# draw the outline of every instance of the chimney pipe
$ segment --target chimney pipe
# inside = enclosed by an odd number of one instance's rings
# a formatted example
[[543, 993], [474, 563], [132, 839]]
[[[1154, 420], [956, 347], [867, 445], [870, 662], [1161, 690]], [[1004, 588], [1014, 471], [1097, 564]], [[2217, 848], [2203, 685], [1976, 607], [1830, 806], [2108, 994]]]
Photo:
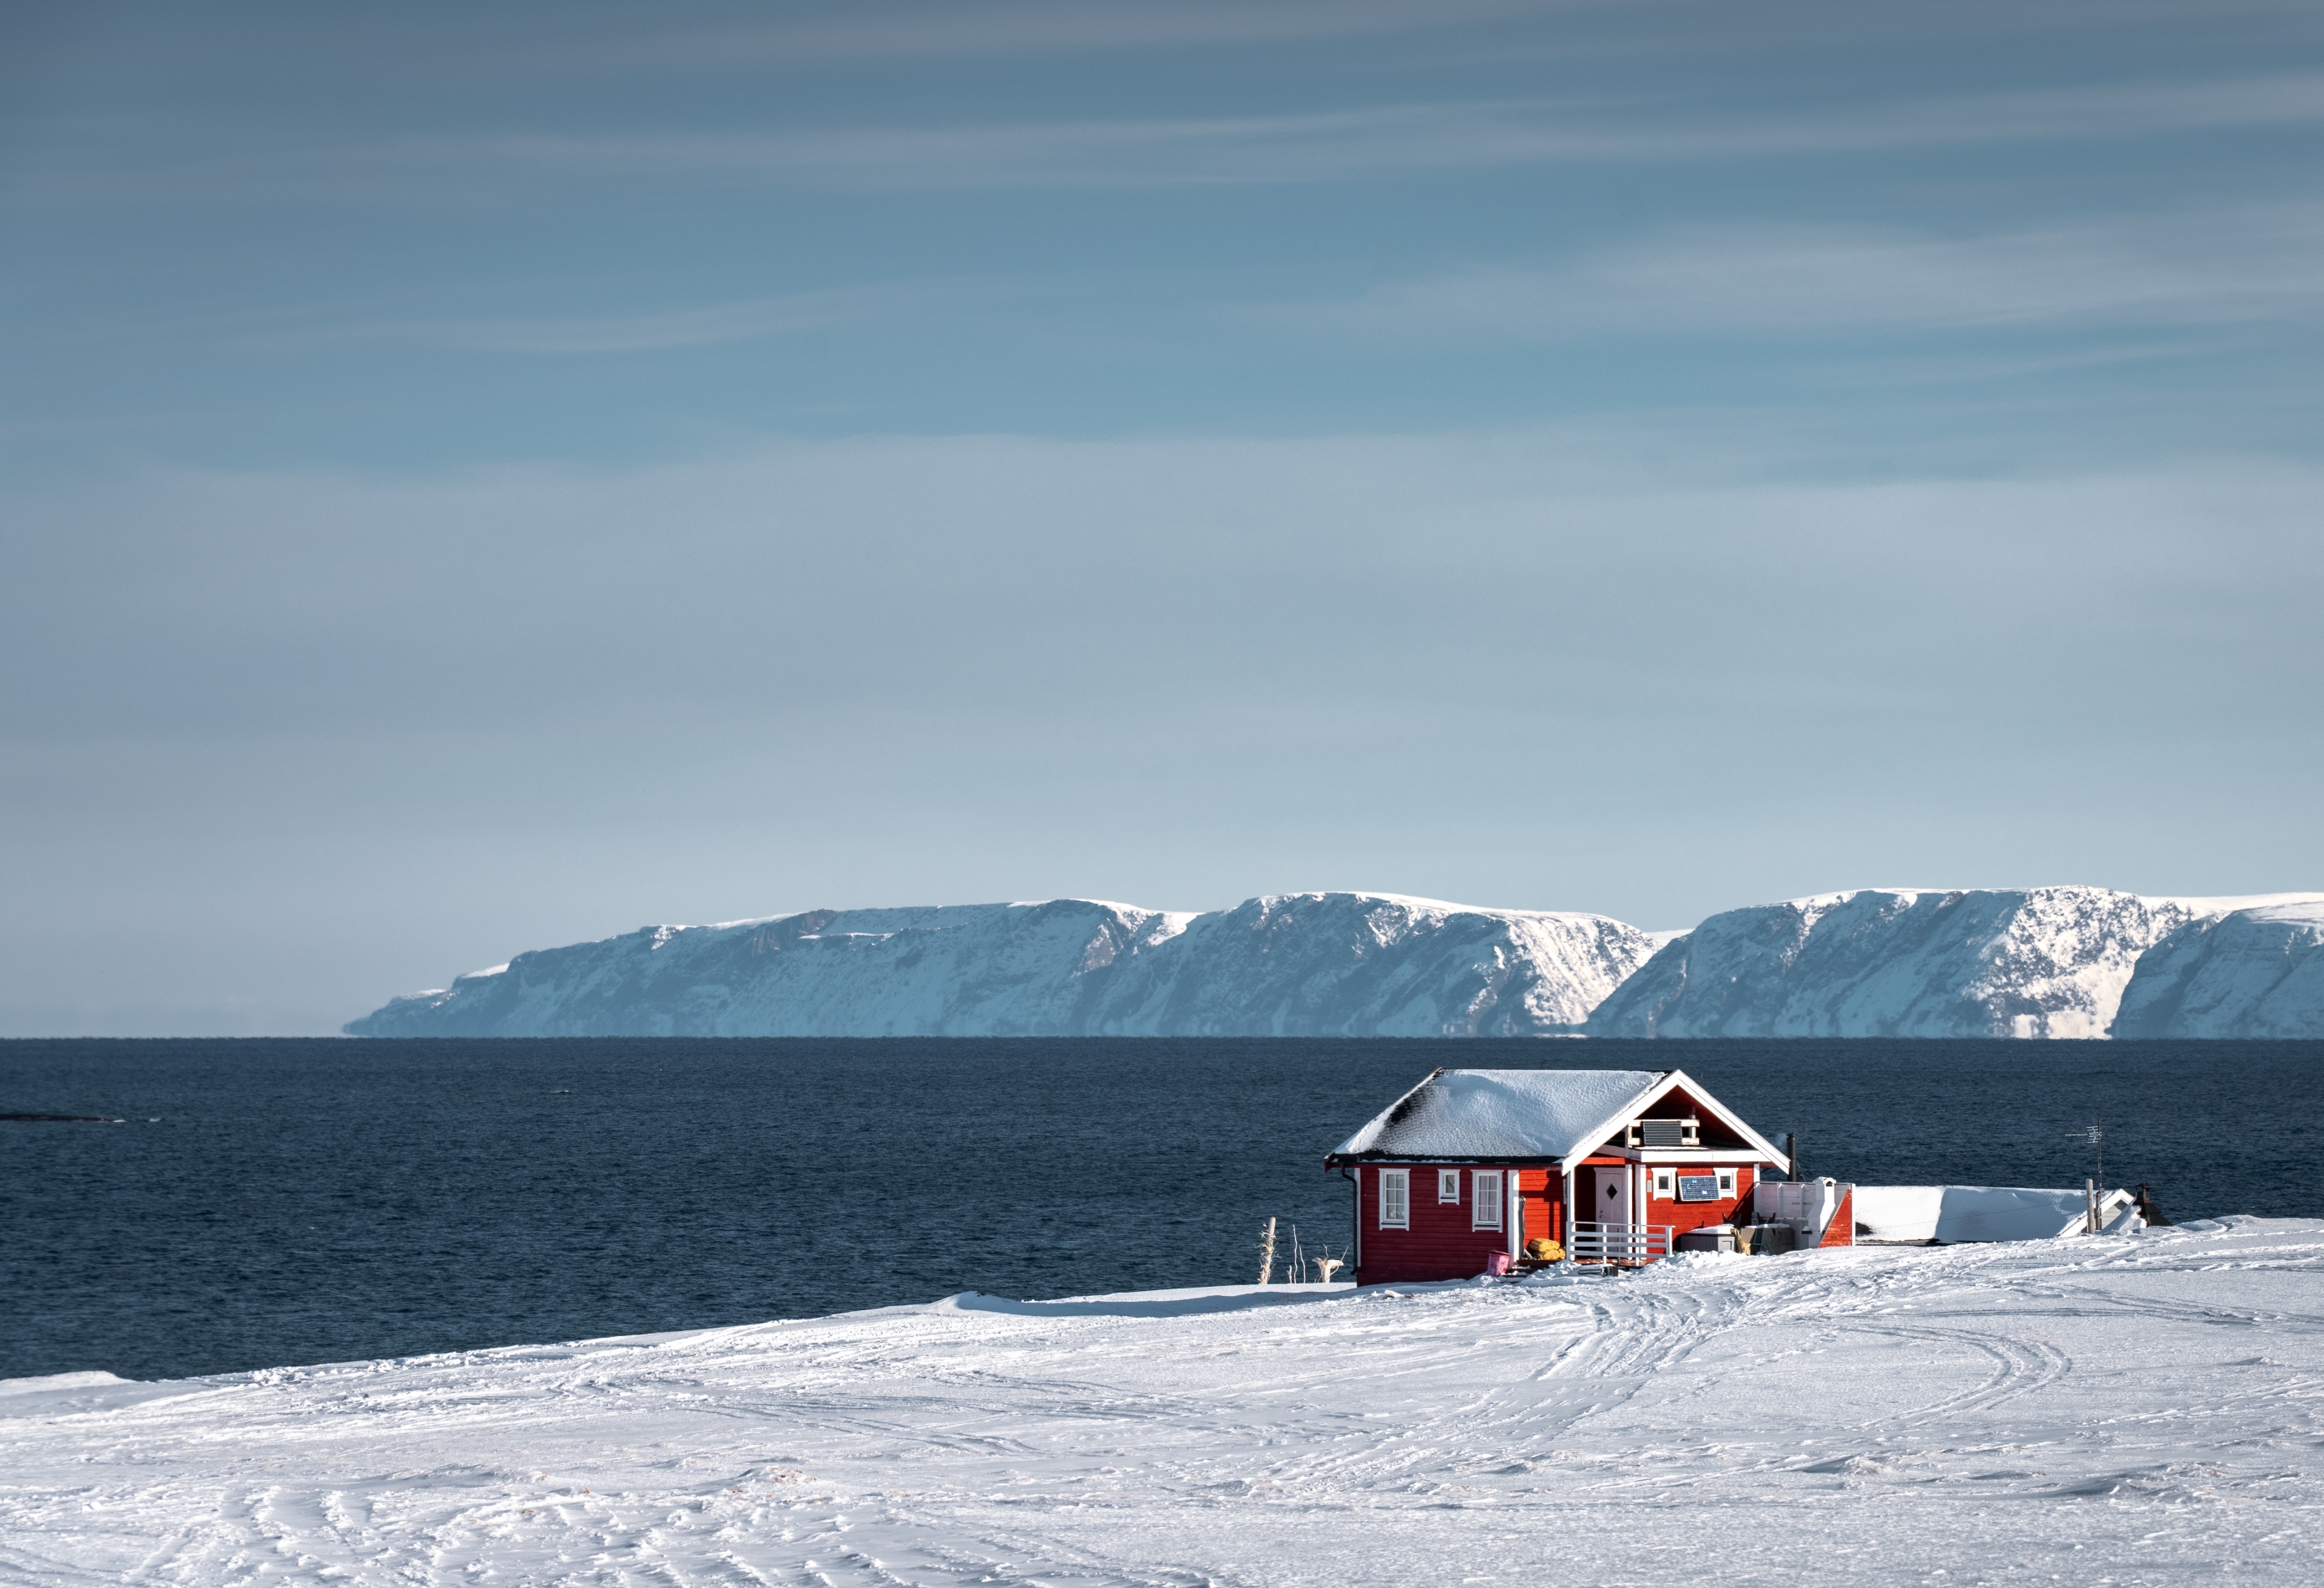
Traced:
[[1784, 1149], [1788, 1166], [1787, 1179], [1795, 1183], [1801, 1179], [1801, 1169], [1797, 1146], [1797, 1132], [1786, 1132]]

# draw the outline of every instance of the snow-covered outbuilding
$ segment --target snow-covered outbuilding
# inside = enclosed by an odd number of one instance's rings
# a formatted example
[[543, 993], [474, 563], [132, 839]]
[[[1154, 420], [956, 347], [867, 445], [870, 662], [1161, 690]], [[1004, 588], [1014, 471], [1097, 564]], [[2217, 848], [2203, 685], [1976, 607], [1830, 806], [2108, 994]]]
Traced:
[[[1328, 1154], [1324, 1162], [1356, 1184], [1355, 1279], [1360, 1284], [1463, 1279], [1489, 1270], [1497, 1253], [1521, 1260], [1528, 1240], [1555, 1240], [1575, 1260], [1644, 1261], [1667, 1255], [1689, 1230], [1749, 1221], [1756, 1186], [1786, 1172], [1784, 1155], [1683, 1071], [1438, 1069]], [[1852, 1230], [1848, 1209], [1837, 1206], [1819, 1237], [1845, 1244]]]
[[1944, 1244], [2061, 1239], [2087, 1232], [2094, 1212], [2098, 1229], [2113, 1234], [2147, 1227], [2136, 1198], [2127, 1190], [2115, 1189], [2095, 1194], [2072, 1188], [2007, 1187], [1953, 1185], [1920, 1186], [1857, 1186], [1854, 1209], [1858, 1240], [1871, 1244]]

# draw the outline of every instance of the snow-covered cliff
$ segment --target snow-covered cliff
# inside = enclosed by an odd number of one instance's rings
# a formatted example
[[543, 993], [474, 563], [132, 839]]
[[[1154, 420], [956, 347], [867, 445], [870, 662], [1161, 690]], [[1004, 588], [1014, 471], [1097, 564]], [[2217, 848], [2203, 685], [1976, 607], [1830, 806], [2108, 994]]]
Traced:
[[2100, 1037], [2107, 1034], [2140, 955], [2166, 934], [2202, 914], [2201, 901], [2151, 899], [2092, 887], [1989, 891], [1862, 890], [1723, 912], [1670, 943], [1591, 1014], [1587, 1029], [1591, 1035], [1634, 1037]]
[[1316, 893], [1256, 898], [1231, 910], [1192, 916], [1090, 900], [807, 913], [719, 927], [653, 927], [620, 937], [522, 954], [504, 966], [459, 978], [450, 988], [400, 998], [346, 1028], [357, 1036], [756, 1035], [1529, 1035], [1571, 1029], [1653, 953], [1646, 933], [1600, 916], [1476, 909], [1385, 894]]
[[1139, 1035], [1319, 1034], [1507, 1036], [1538, 1034], [1580, 1026], [1593, 1007], [1651, 956], [1652, 941], [1636, 928], [1596, 915], [1483, 909], [1397, 896], [1312, 893], [1256, 898], [1231, 910], [1193, 918], [1167, 952], [1142, 955], [1125, 967], [1096, 1031]]
[[2249, 907], [2190, 921], [2166, 935], [2141, 957], [2125, 994], [2111, 1034], [2118, 1038], [2324, 1038], [2324, 895], [2295, 895], [2253, 902]]

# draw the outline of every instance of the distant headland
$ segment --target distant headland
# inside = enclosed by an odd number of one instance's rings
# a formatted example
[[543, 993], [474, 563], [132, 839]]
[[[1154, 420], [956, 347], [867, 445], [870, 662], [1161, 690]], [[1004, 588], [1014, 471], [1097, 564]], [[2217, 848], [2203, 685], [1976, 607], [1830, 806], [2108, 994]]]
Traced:
[[654, 927], [600, 941], [533, 951], [440, 988], [398, 998], [345, 1028], [351, 1036], [780, 1036], [2298, 1038], [2324, 1037], [2324, 893], [2188, 900], [2065, 886], [1990, 890], [1863, 889], [1725, 911], [1684, 933], [1652, 933], [1601, 915], [1484, 909], [1390, 894], [1324, 892], [1259, 896], [1228, 910], [1185, 914], [1092, 900], [808, 912], [708, 927]]

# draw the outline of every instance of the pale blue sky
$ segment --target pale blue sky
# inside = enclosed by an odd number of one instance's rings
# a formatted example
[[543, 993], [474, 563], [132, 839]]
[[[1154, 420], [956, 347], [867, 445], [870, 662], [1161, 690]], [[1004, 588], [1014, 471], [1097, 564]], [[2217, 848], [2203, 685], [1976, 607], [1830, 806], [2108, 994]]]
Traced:
[[519, 949], [635, 928], [799, 909], [1087, 894], [1189, 909], [1286, 889], [1368, 887], [1683, 927], [1715, 909], [1848, 885], [2080, 882], [2180, 894], [2324, 887], [2319, 350], [2324, 350], [2324, 14], [2299, 5], [1260, 4], [11, 9], [0, 42], [0, 1031], [312, 1031]]

